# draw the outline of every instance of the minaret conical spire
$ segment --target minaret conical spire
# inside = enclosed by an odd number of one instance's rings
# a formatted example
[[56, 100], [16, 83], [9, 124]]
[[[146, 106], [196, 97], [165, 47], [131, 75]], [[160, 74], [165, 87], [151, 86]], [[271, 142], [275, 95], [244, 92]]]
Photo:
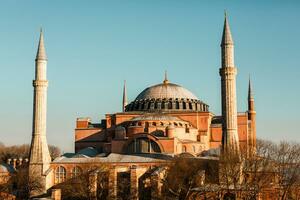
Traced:
[[248, 93], [248, 100], [253, 99], [254, 99], [254, 97], [252, 87], [250, 75], [249, 76], [249, 80]]
[[250, 113], [249, 115], [249, 119], [251, 119], [253, 115], [251, 115], [255, 112], [254, 101], [254, 97], [251, 81], [250, 77], [249, 75], [249, 79], [248, 92], [248, 110]]
[[124, 80], [123, 93], [122, 109], [123, 112], [125, 112], [127, 104], [128, 104], [127, 99], [126, 83], [126, 80]]
[[43, 31], [41, 27], [40, 32], [40, 36], [38, 48], [36, 56], [36, 60], [47, 60], [47, 58], [44, 42], [44, 40]]
[[251, 123], [250, 124], [250, 131], [248, 137], [248, 148], [249, 156], [251, 156], [255, 154], [256, 150], [256, 117], [255, 104], [253, 92], [250, 76], [249, 77], [248, 95], [248, 119]]
[[224, 23], [223, 32], [221, 45], [225, 45], [232, 44], [233, 46], [233, 41], [230, 29], [229, 23], [227, 18], [227, 14], [225, 10], [225, 16]]

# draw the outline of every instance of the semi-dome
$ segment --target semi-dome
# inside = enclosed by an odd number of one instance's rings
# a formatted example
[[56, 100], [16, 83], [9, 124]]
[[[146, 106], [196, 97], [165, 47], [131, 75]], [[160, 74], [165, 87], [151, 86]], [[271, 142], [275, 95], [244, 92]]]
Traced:
[[157, 111], [203, 111], [205, 112], [208, 111], [208, 105], [199, 100], [198, 97], [191, 92], [187, 89], [179, 85], [169, 82], [166, 77], [163, 83], [151, 86], [145, 89], [137, 96], [135, 100], [126, 106], [125, 110], [126, 112], [131, 111], [142, 111], [146, 112]]
[[171, 83], [161, 83], [163, 84], [158, 84], [147, 88], [140, 93], [137, 97], [136, 100], [151, 99], [171, 99], [169, 98], [176, 99], [192, 99], [197, 100], [198, 98], [191, 92], [185, 88], [179, 85]]

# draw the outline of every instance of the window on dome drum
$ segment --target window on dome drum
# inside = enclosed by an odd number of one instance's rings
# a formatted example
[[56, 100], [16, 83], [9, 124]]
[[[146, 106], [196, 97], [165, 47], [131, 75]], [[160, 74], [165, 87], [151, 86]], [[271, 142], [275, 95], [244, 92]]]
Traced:
[[71, 173], [71, 177], [74, 178], [78, 176], [82, 173], [82, 169], [80, 167], [76, 166], [72, 169]]
[[179, 109], [179, 102], [176, 102], [176, 109]]
[[127, 147], [127, 152], [132, 154], [137, 153], [161, 153], [161, 150], [158, 144], [154, 141], [146, 137], [140, 137], [142, 138], [138, 138], [129, 143]]
[[62, 166], [60, 166], [56, 168], [55, 173], [55, 183], [61, 183], [65, 181], [66, 179], [66, 169]]
[[182, 152], [186, 152], [186, 146], [182, 146]]

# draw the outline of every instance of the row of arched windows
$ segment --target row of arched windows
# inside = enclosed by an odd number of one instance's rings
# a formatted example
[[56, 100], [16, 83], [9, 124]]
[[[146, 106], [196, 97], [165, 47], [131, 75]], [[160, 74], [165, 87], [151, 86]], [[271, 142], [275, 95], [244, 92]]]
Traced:
[[170, 101], [158, 101], [152, 100], [154, 101], [145, 100], [139, 101], [135, 101], [126, 106], [126, 111], [143, 110], [170, 109], [174, 109], [179, 110], [183, 109], [184, 110], [191, 110], [204, 111], [208, 111], [208, 105], [205, 104], [201, 102], [197, 101], [186, 102], [186, 101], [181, 102], [170, 99]]
[[[65, 181], [67, 177], [67, 172], [65, 167], [61, 166], [60, 166], [55, 169], [55, 183], [58, 184], [56, 183], [61, 183]], [[82, 173], [82, 169], [80, 167], [76, 166], [75, 167], [71, 169], [70, 176], [70, 178], [74, 178], [81, 174]]]
[[[176, 127], [185, 127], [187, 128], [192, 126], [189, 124], [187, 124], [183, 123], [185, 124], [178, 122], [146, 122], [146, 124], [154, 126], [163, 126], [174, 125]], [[130, 123], [130, 126], [141, 126], [145, 125], [141, 122], [133, 121], [135, 122]]]

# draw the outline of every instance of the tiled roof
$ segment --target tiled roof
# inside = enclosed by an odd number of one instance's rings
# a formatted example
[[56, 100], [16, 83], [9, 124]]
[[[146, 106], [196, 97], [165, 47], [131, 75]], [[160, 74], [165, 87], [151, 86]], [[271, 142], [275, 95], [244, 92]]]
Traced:
[[96, 156], [92, 157], [80, 157], [76, 156], [79, 154], [75, 154], [71, 157], [68, 157], [62, 156], [54, 160], [53, 163], [78, 163], [93, 162], [93, 163], [97, 162], [102, 163], [100, 162], [107, 163], [139, 163], [160, 162], [164, 162], [172, 159], [173, 157], [172, 155], [162, 154], [141, 154], [129, 155], [121, 154], [111, 153], [107, 156], [103, 157]]

